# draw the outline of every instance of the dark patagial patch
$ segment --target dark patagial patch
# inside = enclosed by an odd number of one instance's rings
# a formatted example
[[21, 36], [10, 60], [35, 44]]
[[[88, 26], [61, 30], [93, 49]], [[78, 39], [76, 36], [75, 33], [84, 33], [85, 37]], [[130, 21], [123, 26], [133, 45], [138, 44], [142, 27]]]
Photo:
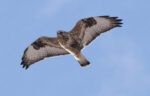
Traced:
[[86, 27], [90, 27], [96, 24], [97, 24], [96, 20], [92, 17], [88, 18], [81, 20], [83, 21], [86, 23]]
[[40, 39], [32, 43], [33, 48], [37, 50], [39, 50], [41, 48], [46, 46], [48, 44], [43, 43]]

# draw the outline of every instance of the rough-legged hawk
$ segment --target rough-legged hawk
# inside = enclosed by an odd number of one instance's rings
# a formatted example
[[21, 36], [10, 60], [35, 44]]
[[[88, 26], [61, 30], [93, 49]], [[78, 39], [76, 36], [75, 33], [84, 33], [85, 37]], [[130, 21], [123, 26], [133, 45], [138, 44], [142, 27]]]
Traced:
[[21, 65], [27, 69], [30, 65], [43, 59], [47, 57], [51, 57], [56, 56], [70, 54], [74, 56], [76, 60], [80, 63], [81, 66], [85, 66], [90, 64], [90, 62], [82, 55], [81, 50], [88, 45], [98, 36], [102, 33], [103, 33], [113, 28], [117, 27], [121, 27], [121, 22], [122, 20], [117, 17], [102, 16], [98, 16], [96, 17], [92, 17], [86, 18], [79, 20], [75, 26], [70, 32], [60, 31], [57, 32], [57, 37], [52, 38], [50, 37], [41, 37], [39, 38], [29, 46], [28, 47], [24, 52], [24, 56], [23, 54]]

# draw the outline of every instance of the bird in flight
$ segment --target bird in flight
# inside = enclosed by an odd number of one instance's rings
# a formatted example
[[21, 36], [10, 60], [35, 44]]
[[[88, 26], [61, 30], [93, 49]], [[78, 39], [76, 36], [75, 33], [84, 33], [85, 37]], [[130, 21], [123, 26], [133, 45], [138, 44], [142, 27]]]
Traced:
[[97, 37], [103, 33], [112, 29], [116, 27], [121, 27], [122, 22], [122, 19], [118, 19], [118, 17], [102, 16], [95, 16], [97, 17], [92, 17], [86, 18], [79, 20], [75, 26], [72, 30], [68, 32], [62, 31], [58, 31], [57, 33], [57, 37], [41, 37], [39, 38], [26, 48], [23, 55], [21, 65], [23, 65], [23, 68], [27, 69], [30, 65], [34, 64], [34, 63], [44, 59], [44, 58], [49, 57], [64, 55], [70, 54], [75, 57], [75, 58], [79, 63], [82, 67], [89, 65], [90, 63], [84, 56], [81, 52], [81, 50], [92, 42]]

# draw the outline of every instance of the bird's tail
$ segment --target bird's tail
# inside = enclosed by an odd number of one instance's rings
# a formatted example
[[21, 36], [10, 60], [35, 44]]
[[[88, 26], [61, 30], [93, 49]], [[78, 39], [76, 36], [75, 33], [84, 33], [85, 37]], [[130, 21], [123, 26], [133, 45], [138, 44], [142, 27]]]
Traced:
[[82, 67], [84, 67], [90, 64], [90, 63], [81, 53], [77, 53], [79, 54], [75, 55], [75, 59], [79, 62]]

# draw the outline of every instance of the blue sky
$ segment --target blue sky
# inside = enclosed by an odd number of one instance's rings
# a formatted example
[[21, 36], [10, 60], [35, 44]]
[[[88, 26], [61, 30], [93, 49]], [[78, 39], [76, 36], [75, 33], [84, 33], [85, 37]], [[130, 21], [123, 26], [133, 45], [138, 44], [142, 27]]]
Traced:
[[[149, 58], [150, 52], [150, 37], [149, 39], [150, 34], [149, 30], [150, 26], [150, 12], [149, 14], [150, 5], [149, 7], [150, 1], [148, 0], [1, 0], [0, 3], [0, 41], [1, 45], [0, 50], [1, 63], [0, 72], [0, 96], [150, 96], [150, 69], [150, 62]], [[70, 55], [62, 56], [54, 58], [49, 58], [39, 62], [33, 65], [27, 70], [22, 69], [20, 64], [24, 49], [40, 36], [46, 36], [55, 37], [58, 30], [63, 30], [68, 31], [72, 29], [72, 28], [78, 20], [86, 17], [95, 16], [100, 16], [102, 15], [117, 16], [123, 20], [123, 27], [114, 29], [102, 35], [98, 38], [89, 46], [82, 51], [82, 52], [91, 63], [91, 65], [85, 68], [81, 68], [77, 61]]]

